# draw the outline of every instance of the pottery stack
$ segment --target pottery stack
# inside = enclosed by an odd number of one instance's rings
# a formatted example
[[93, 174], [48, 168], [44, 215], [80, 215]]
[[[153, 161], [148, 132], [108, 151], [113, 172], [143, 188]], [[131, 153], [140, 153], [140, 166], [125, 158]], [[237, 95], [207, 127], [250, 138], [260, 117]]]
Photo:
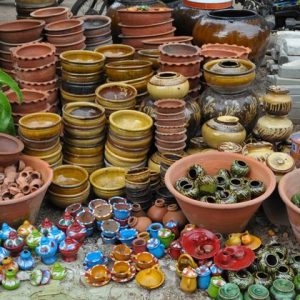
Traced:
[[15, 21], [1, 23], [0, 28], [0, 67], [7, 73], [12, 76], [14, 76], [14, 70], [13, 61], [11, 56], [10, 49], [21, 45], [25, 43], [33, 42], [33, 41], [37, 42], [42, 40], [41, 36], [45, 23], [44, 21], [34, 20], [17, 20]]
[[200, 48], [196, 46], [187, 44], [179, 43], [167, 43], [159, 46], [160, 56], [160, 71], [165, 72], [176, 72], [188, 78], [190, 87], [188, 95], [193, 98], [197, 98], [200, 94], [200, 78], [202, 74], [200, 71], [200, 65], [202, 60]]
[[112, 44], [111, 27], [111, 20], [110, 18], [106, 16], [96, 15], [90, 15], [88, 16], [84, 16], [79, 18], [84, 21], [83, 28], [84, 26], [84, 35], [86, 38], [86, 42], [85, 40], [86, 46], [85, 50], [93, 50], [99, 46], [108, 45]]
[[39, 0], [35, 1], [29, 0], [17, 0], [15, 1], [16, 5], [17, 19], [26, 19], [30, 18], [30, 14], [34, 11], [38, 9], [41, 9], [56, 6], [57, 4], [57, 0]]
[[106, 120], [104, 112], [105, 112], [104, 108], [94, 103], [80, 102], [68, 103], [63, 108], [63, 113], [64, 135], [63, 139], [64, 143], [63, 147], [64, 157], [64, 163], [75, 165], [82, 167], [90, 173], [102, 167], [103, 163], [103, 155], [104, 145], [103, 141], [105, 137], [105, 128]]
[[24, 150], [23, 152], [27, 155], [37, 157], [45, 161], [53, 168], [62, 164], [62, 147], [60, 143], [61, 123], [61, 118], [58, 114], [50, 113], [46, 113], [33, 113], [22, 117], [19, 121], [18, 127], [18, 131], [19, 135], [25, 146]]
[[103, 77], [102, 73], [104, 65], [105, 58], [102, 54], [86, 50], [72, 50], [61, 53], [60, 55], [62, 75], [62, 79], [60, 91], [61, 91], [61, 99], [63, 104], [73, 102], [95, 102], [95, 90], [103, 81]]
[[38, 20], [42, 20], [46, 22], [46, 24], [53, 23], [53, 22], [65, 20], [71, 18], [72, 14], [69, 8], [67, 7], [50, 7], [46, 8], [43, 8], [35, 10], [29, 14], [34, 19]]
[[156, 119], [155, 125], [156, 127], [155, 134], [155, 144], [159, 152], [182, 153], [186, 146], [186, 142], [187, 138], [186, 133], [185, 101], [177, 99], [164, 99], [154, 102]]
[[12, 105], [13, 115], [16, 122], [21, 117], [28, 113], [43, 112], [57, 112], [59, 102], [57, 98], [58, 87], [57, 89], [58, 80], [56, 76], [55, 67], [56, 60], [55, 53], [56, 50], [54, 45], [47, 43], [28, 43], [14, 48], [11, 52], [12, 59], [14, 60], [14, 66], [15, 78], [22, 90], [23, 94], [23, 103], [20, 105], [17, 104], [17, 99], [15, 93], [9, 93], [8, 97]]
[[153, 123], [152, 118], [144, 113], [132, 110], [120, 110], [122, 111], [113, 112], [109, 118], [109, 130], [107, 140], [105, 147], [105, 162], [106, 166], [115, 166], [129, 169], [135, 167], [142, 167], [146, 165], [147, 159], [147, 155], [150, 149], [152, 138], [152, 127]]
[[117, 24], [120, 26], [122, 34], [118, 36], [122, 39], [123, 44], [129, 45], [133, 47], [137, 50], [143, 49], [144, 47], [143, 41], [148, 39], [170, 37], [174, 36], [174, 33], [176, 29], [172, 24], [173, 20], [171, 17], [172, 9], [165, 7], [132, 6], [134, 7], [124, 8], [118, 10], [118, 14], [121, 23]]

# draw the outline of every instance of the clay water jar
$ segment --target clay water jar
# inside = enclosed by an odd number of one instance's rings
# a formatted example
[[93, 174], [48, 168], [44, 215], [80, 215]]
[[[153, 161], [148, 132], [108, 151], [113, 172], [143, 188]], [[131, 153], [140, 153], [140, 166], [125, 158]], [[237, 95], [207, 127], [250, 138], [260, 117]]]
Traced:
[[48, 8], [37, 9], [30, 13], [30, 16], [34, 19], [40, 20], [44, 20], [46, 24], [62, 20], [68, 19], [68, 15], [70, 10], [68, 7], [46, 7]]
[[183, 228], [187, 223], [187, 220], [184, 214], [179, 208], [177, 204], [171, 204], [167, 206], [167, 211], [163, 218], [163, 224], [165, 224], [171, 221], [173, 221], [177, 222], [179, 227]]
[[78, 18], [84, 21], [83, 28], [84, 26], [84, 34], [86, 37], [100, 35], [110, 30], [111, 20], [109, 17], [100, 15], [88, 15]]
[[118, 44], [112, 44], [114, 45], [109, 45], [101, 46], [97, 47], [94, 51], [100, 53], [104, 55], [107, 63], [110, 62], [124, 60], [128, 60], [133, 59], [135, 51], [136, 50], [132, 47], [128, 45]]
[[56, 35], [60, 35], [72, 33], [77, 32], [83, 28], [83, 20], [77, 19], [70, 19], [68, 20], [63, 20], [50, 23], [45, 26], [45, 31], [49, 34]]
[[17, 20], [13, 21], [7, 22], [0, 24], [0, 40], [5, 43], [18, 44], [31, 42], [36, 40], [40, 38], [42, 32], [46, 22], [39, 20]]
[[147, 211], [147, 215], [153, 222], [157, 222], [162, 223], [163, 219], [163, 218], [167, 212], [168, 211], [166, 205], [165, 207], [165, 203], [164, 199], [158, 199], [154, 202], [156, 203]]
[[11, 165], [15, 163], [19, 160], [20, 155], [24, 148], [24, 144], [18, 139], [12, 136], [2, 133], [0, 133], [1, 152], [0, 153], [0, 164], [2, 167]]
[[152, 222], [150, 218], [146, 217], [137, 217], [131, 216], [133, 217], [129, 217], [128, 222], [129, 227], [136, 229], [138, 232], [142, 232], [146, 231], [149, 226]]
[[84, 37], [84, 31], [83, 29], [79, 29], [78, 31], [66, 34], [46, 34], [47, 41], [57, 46], [62, 45], [71, 44], [83, 39]]

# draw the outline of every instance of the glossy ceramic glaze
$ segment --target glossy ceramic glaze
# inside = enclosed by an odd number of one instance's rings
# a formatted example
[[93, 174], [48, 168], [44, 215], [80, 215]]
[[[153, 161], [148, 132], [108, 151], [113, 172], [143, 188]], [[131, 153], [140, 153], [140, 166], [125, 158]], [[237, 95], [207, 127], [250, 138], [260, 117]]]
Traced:
[[96, 48], [95, 51], [101, 53], [105, 56], [107, 62], [117, 61], [124, 60], [132, 59], [134, 55], [135, 49], [132, 47], [128, 45], [118, 44], [112, 44], [114, 45], [109, 45], [101, 46]]

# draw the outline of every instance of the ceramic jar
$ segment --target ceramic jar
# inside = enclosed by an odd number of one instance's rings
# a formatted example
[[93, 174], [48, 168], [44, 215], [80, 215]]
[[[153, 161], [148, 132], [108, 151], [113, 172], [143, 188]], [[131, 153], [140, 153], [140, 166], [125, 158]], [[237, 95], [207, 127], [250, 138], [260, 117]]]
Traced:
[[210, 284], [207, 290], [208, 295], [212, 298], [216, 300], [219, 293], [220, 288], [226, 284], [226, 281], [220, 276], [213, 276], [211, 279]]
[[2, 269], [3, 271], [8, 270], [13, 270], [17, 272], [19, 271], [19, 267], [17, 263], [10, 257], [6, 257], [2, 260], [1, 264], [2, 262]]
[[182, 276], [180, 284], [180, 289], [185, 292], [190, 293], [192, 293], [196, 291], [197, 287], [197, 274], [196, 272], [193, 268], [189, 267], [188, 267], [183, 269]]
[[64, 279], [67, 274], [67, 272], [66, 270], [60, 263], [56, 262], [57, 263], [54, 263], [51, 269], [51, 275], [52, 279], [56, 280], [60, 280]]
[[127, 203], [122, 203], [118, 204], [114, 204], [113, 206], [113, 210], [114, 216], [115, 218], [120, 220], [124, 220], [129, 218], [131, 213], [132, 205]]
[[229, 271], [228, 272], [228, 278], [229, 282], [234, 283], [242, 290], [247, 290], [250, 285], [254, 284], [254, 278], [250, 272], [246, 270], [241, 270], [237, 272]]
[[194, 43], [199, 46], [210, 43], [223, 43], [240, 45], [251, 48], [251, 52], [249, 55], [249, 59], [254, 61], [255, 63], [260, 64], [264, 56], [269, 41], [270, 29], [265, 19], [254, 11], [233, 9], [228, 9], [224, 10], [219, 10], [210, 12], [204, 16], [199, 18], [193, 30]]
[[86, 228], [87, 232], [87, 236], [91, 236], [92, 235], [94, 230], [95, 216], [91, 213], [89, 209], [85, 209], [87, 210], [84, 210], [78, 214], [77, 215], [75, 219], [76, 221]]
[[76, 240], [80, 243], [84, 243], [83, 242], [87, 235], [87, 231], [86, 228], [76, 221], [69, 226], [66, 232], [67, 236], [71, 237], [71, 238]]
[[6, 241], [4, 240], [8, 239], [10, 232], [16, 232], [16, 230], [11, 227], [6, 223], [3, 223], [0, 231], [0, 237], [2, 241]]
[[159, 230], [158, 234], [158, 238], [160, 242], [164, 245], [166, 249], [170, 246], [171, 242], [175, 239], [175, 235], [171, 230], [164, 228], [163, 228]]
[[146, 214], [139, 203], [134, 203], [132, 206], [132, 211], [131, 215], [135, 217], [139, 217], [146, 216]]
[[57, 227], [64, 232], [66, 232], [67, 228], [74, 222], [74, 218], [72, 216], [69, 212], [64, 212], [63, 216], [60, 218], [57, 224]]
[[157, 199], [154, 204], [147, 212], [147, 216], [154, 222], [162, 222], [164, 216], [167, 212], [167, 206], [166, 208], [164, 199]]
[[146, 240], [142, 238], [138, 238], [134, 240], [132, 244], [132, 248], [135, 254], [147, 251], [147, 240]]
[[146, 217], [129, 217], [128, 222], [129, 227], [136, 229], [138, 232], [142, 232], [146, 231], [149, 226], [152, 222], [150, 218]]
[[294, 284], [290, 281], [285, 279], [275, 279], [272, 286], [270, 289], [270, 292], [272, 299], [277, 300], [291, 300], [295, 299], [296, 295], [294, 288]]
[[196, 270], [198, 277], [198, 288], [203, 290], [207, 289], [210, 283], [211, 276], [211, 272], [208, 266], [204, 265], [201, 266], [196, 269]]
[[290, 254], [289, 264], [293, 269], [296, 274], [300, 268], [300, 254], [298, 253]]
[[167, 248], [167, 253], [169, 254], [172, 259], [177, 260], [178, 260], [180, 256], [182, 253], [182, 247], [179, 241], [180, 240], [176, 240], [172, 242], [171, 243], [168, 249]]
[[272, 252], [271, 252], [267, 250], [263, 251], [259, 258], [259, 270], [265, 272], [269, 274], [274, 274], [277, 270], [277, 269], [280, 264], [280, 259], [276, 253], [272, 251]]
[[10, 252], [4, 248], [0, 246], [0, 261], [1, 263], [4, 258], [9, 256], [10, 254]]
[[32, 250], [34, 250], [39, 244], [42, 237], [42, 234], [36, 229], [34, 229], [26, 238], [26, 243], [28, 247]]
[[254, 273], [254, 278], [255, 284], [258, 284], [263, 286], [267, 288], [270, 288], [272, 284], [272, 278], [271, 274], [261, 271], [259, 271]]
[[17, 232], [21, 237], [25, 239], [35, 228], [28, 220], [25, 220], [22, 225], [18, 228]]
[[51, 232], [53, 225], [53, 223], [47, 218], [45, 218], [42, 222], [38, 228], [39, 232], [43, 235], [47, 235]]
[[176, 238], [177, 238], [181, 235], [180, 234], [178, 226], [178, 223], [175, 221], [170, 221], [168, 222], [167, 222], [164, 226], [172, 232], [174, 233], [175, 237]]
[[293, 281], [295, 275], [293, 270], [292, 268], [285, 264], [280, 264], [277, 269], [277, 270], [274, 275], [274, 278], [279, 279], [286, 279], [292, 281]]
[[243, 143], [246, 137], [246, 131], [244, 127], [239, 123], [239, 119], [237, 117], [229, 116], [222, 116], [215, 118], [208, 121], [202, 126], [202, 135], [204, 140], [211, 148], [217, 149], [222, 143], [227, 142], [231, 142], [239, 144]]
[[252, 132], [261, 139], [272, 143], [284, 141], [289, 138], [293, 130], [293, 124], [291, 120], [285, 115], [276, 116], [276, 115], [267, 114], [259, 118]]
[[150, 234], [150, 237], [153, 238], [158, 238], [158, 234], [159, 230], [161, 230], [163, 227], [164, 226], [160, 223], [154, 223], [150, 224], [150, 225], [147, 230]]
[[64, 261], [69, 262], [75, 261], [77, 258], [77, 254], [81, 245], [80, 244], [80, 243], [76, 241], [76, 240], [69, 237], [66, 238], [66, 239], [62, 241], [59, 245], [59, 250], [61, 254]]
[[181, 210], [179, 208], [177, 204], [170, 204], [167, 208], [168, 212], [164, 215], [163, 220], [163, 224], [165, 224], [169, 222], [170, 221], [175, 221], [177, 222], [179, 227], [181, 228], [185, 227], [184, 226], [187, 222], [187, 220], [185, 216]]
[[12, 270], [6, 270], [5, 273], [5, 275], [2, 281], [2, 285], [4, 289], [9, 290], [13, 290], [17, 289], [20, 285], [20, 280], [16, 278], [16, 271]]
[[151, 238], [147, 243], [147, 248], [149, 252], [157, 258], [162, 258], [165, 254], [165, 246], [158, 240], [160, 239], [155, 238]]
[[270, 297], [269, 292], [267, 288], [263, 286], [258, 284], [250, 285], [247, 291], [244, 295], [244, 300], [270, 300]]
[[33, 268], [35, 264], [34, 258], [32, 257], [31, 252], [27, 250], [23, 250], [20, 254], [20, 255], [17, 260], [17, 262], [19, 266], [20, 269], [25, 271]]
[[237, 285], [233, 283], [227, 283], [220, 288], [218, 295], [217, 300], [243, 300], [243, 295], [242, 295], [238, 286], [239, 285]]
[[131, 246], [132, 242], [136, 239], [138, 232], [136, 229], [132, 228], [130, 229], [121, 229], [119, 232], [118, 239], [119, 237], [120, 242], [126, 244], [127, 246]]
[[64, 240], [66, 236], [64, 232], [56, 227], [57, 226], [53, 226], [51, 231], [49, 235], [48, 234], [48, 238], [50, 236], [56, 241], [58, 245]]
[[9, 234], [8, 239], [6, 239], [3, 245], [6, 250], [8, 250], [13, 257], [18, 256], [22, 249], [25, 243], [23, 238], [20, 237], [15, 231], [11, 231]]
[[56, 254], [58, 246], [57, 245], [56, 241], [53, 239], [45, 237], [42, 237], [42, 238], [38, 247], [35, 248], [35, 251], [37, 255], [41, 257], [43, 263], [47, 265], [50, 265], [56, 262], [57, 259]]

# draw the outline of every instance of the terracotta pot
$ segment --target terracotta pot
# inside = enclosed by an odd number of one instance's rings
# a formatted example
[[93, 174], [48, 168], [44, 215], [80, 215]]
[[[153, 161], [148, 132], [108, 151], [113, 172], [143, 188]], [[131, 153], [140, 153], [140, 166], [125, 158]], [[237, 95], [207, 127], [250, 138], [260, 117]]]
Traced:
[[57, 43], [56, 48], [56, 54], [61, 54], [63, 52], [71, 50], [81, 50], [85, 49], [86, 44], [85, 43], [85, 37], [81, 38], [83, 39], [78, 40], [75, 42], [63, 44], [58, 45]]
[[128, 219], [128, 223], [129, 227], [136, 229], [138, 232], [142, 232], [147, 231], [147, 230], [149, 226], [152, 222], [150, 218], [143, 216], [145, 217], [131, 217]]
[[[265, 165], [251, 158], [237, 154], [218, 152], [209, 152], [205, 153], [200, 153], [188, 156], [174, 163], [168, 170], [165, 177], [165, 182], [168, 189], [176, 198], [179, 204], [190, 223], [206, 228], [211, 231], [223, 233], [242, 232], [250, 219], [264, 200], [270, 196], [274, 190], [276, 185], [276, 179], [272, 171]], [[189, 167], [194, 164], [200, 164], [206, 170], [208, 174], [215, 174], [221, 168], [230, 168], [232, 161], [237, 159], [245, 161], [250, 167], [250, 172], [249, 177], [254, 179], [263, 181], [266, 186], [266, 192], [257, 198], [252, 200], [240, 203], [227, 205], [228, 204], [213, 204], [196, 201], [184, 196], [177, 191], [174, 187], [176, 180], [186, 174]]]
[[109, 30], [103, 34], [99, 35], [97, 35], [86, 37], [86, 44], [96, 44], [101, 43], [106, 40], [111, 38], [111, 31]]
[[164, 216], [163, 219], [163, 223], [164, 225], [171, 221], [173, 221], [177, 222], [179, 227], [183, 228], [187, 223], [187, 220], [185, 216], [181, 210], [179, 208], [177, 204], [170, 204], [167, 208], [167, 212]]
[[84, 21], [84, 34], [86, 37], [104, 34], [106, 31], [110, 30], [111, 20], [109, 17], [100, 15], [87, 15], [79, 18]]
[[283, 177], [280, 181], [278, 187], [281, 198], [285, 204], [287, 209], [289, 220], [298, 243], [300, 243], [300, 208], [299, 208], [294, 204], [291, 201], [292, 196], [293, 196], [300, 191], [299, 179], [300, 173], [300, 169], [297, 169], [293, 171], [283, 176]]
[[269, 42], [270, 30], [267, 23], [263, 17], [259, 16], [256, 12], [248, 10], [238, 10], [228, 9], [226, 10], [222, 10], [210, 12], [206, 15], [198, 19], [198, 20], [193, 30], [193, 35], [195, 43], [199, 46], [209, 43], [231, 43], [251, 48], [251, 52], [248, 58], [252, 60], [256, 63], [260, 63], [265, 55], [266, 48]]
[[20, 154], [23, 150], [24, 148], [24, 144], [18, 139], [12, 136], [2, 133], [0, 135], [1, 146], [2, 144], [0, 155], [0, 165], [3, 167], [11, 165], [15, 163], [19, 160]]
[[147, 215], [153, 222], [157, 222], [162, 223], [164, 215], [167, 213], [167, 208], [165, 205], [165, 201], [162, 199], [158, 199], [154, 202], [156, 203], [147, 211]]
[[47, 41], [52, 44], [57, 45], [71, 44], [83, 39], [84, 35], [84, 29], [81, 29], [76, 32], [74, 32], [66, 34], [46, 34]]
[[42, 32], [45, 25], [45, 21], [33, 20], [18, 20], [16, 21], [7, 22], [0, 24], [0, 41], [7, 43], [15, 43], [13, 44], [22, 43], [26, 43], [34, 41], [40, 38]]
[[41, 67], [45, 65], [53, 63], [55, 60], [55, 52], [56, 50], [54, 45], [47, 43], [28, 43], [15, 48], [11, 52], [12, 56], [18, 68], [34, 68]]
[[173, 149], [177, 149], [177, 150], [182, 148], [182, 151], [186, 146], [186, 141], [187, 137], [188, 136], [184, 135], [184, 138], [180, 140], [176, 140], [168, 141], [159, 139], [156, 135], [155, 138], [155, 144], [159, 151], [161, 152], [163, 152], [158, 149], [162, 148], [169, 149], [168, 152], [172, 152]]
[[195, 76], [200, 73], [200, 65], [201, 61], [200, 59], [196, 59], [196, 60], [190, 62], [184, 63], [171, 63], [165, 62], [161, 60], [160, 63], [160, 70], [163, 72], [176, 72], [181, 74], [186, 77], [190, 77]]
[[137, 254], [143, 252], [147, 252], [147, 241], [143, 238], [139, 238], [135, 239], [132, 243], [132, 247], [135, 254]]
[[142, 41], [145, 49], [153, 49], [157, 48], [161, 45], [165, 43], [173, 43], [171, 42], [182, 43], [191, 44], [191, 41], [194, 39], [190, 36], [175, 36], [173, 37], [167, 37], [155, 38], [144, 40]]
[[6, 51], [0, 50], [0, 58], [2, 58], [8, 60], [12, 60], [11, 53], [10, 51]]
[[49, 81], [43, 82], [33, 82], [25, 81], [17, 79], [17, 81], [20, 87], [25, 89], [29, 89], [36, 90], [45, 91], [49, 93], [49, 90], [52, 90], [51, 91], [57, 87], [58, 79], [59, 78], [55, 78], [55, 79]]
[[45, 30], [48, 34], [59, 35], [67, 34], [77, 32], [82, 29], [83, 29], [83, 20], [77, 19], [72, 19], [68, 20], [64, 20], [58, 21], [48, 24], [45, 26]]
[[14, 64], [13, 60], [8, 60], [1, 58], [0, 59], [0, 66], [4, 69], [13, 70], [14, 68]]
[[68, 7], [50, 7], [46, 8], [38, 9], [29, 14], [32, 18], [40, 20], [44, 20], [46, 23], [46, 24], [62, 20], [68, 19], [68, 15], [70, 10]]
[[185, 106], [185, 102], [183, 100], [175, 99], [163, 99], [154, 102], [154, 105], [158, 113], [168, 114], [168, 113], [172, 114], [174, 113], [178, 113], [184, 110]]
[[141, 217], [146, 216], [146, 214], [139, 203], [133, 203], [132, 206], [132, 211], [131, 215], [135, 217]]
[[177, 133], [161, 133], [160, 131], [156, 130], [155, 135], [158, 139], [165, 141], [178, 141], [182, 140], [186, 138], [186, 129], [183, 130]]

